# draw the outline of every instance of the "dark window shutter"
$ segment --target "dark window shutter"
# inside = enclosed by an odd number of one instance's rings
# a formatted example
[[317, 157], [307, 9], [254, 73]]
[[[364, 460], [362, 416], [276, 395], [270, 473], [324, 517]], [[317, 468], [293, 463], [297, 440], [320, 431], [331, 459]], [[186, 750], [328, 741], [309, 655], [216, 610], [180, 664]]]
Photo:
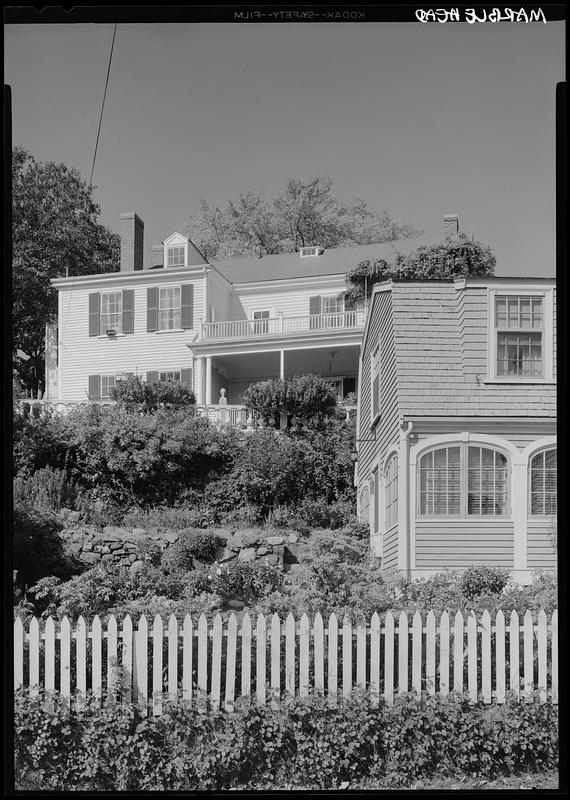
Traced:
[[89, 336], [98, 336], [100, 333], [100, 293], [89, 293]]
[[122, 295], [122, 332], [126, 334], [130, 334], [134, 333], [134, 290], [123, 290]]
[[154, 331], [158, 330], [158, 287], [149, 287], [147, 290], [147, 331]]
[[89, 400], [100, 400], [100, 386], [101, 384], [100, 375], [88, 375], [88, 396]]
[[309, 298], [309, 311], [311, 316], [310, 323], [310, 329], [318, 329], [320, 320], [314, 315], [319, 315], [321, 312], [321, 296], [313, 296]]
[[189, 389], [193, 389], [192, 380], [192, 368], [181, 369], [181, 383], [186, 385]]
[[158, 383], [158, 371], [151, 371], [146, 373], [146, 382], [150, 384]]
[[184, 329], [193, 329], [193, 302], [194, 288], [193, 284], [182, 284], [181, 289], [181, 327]]

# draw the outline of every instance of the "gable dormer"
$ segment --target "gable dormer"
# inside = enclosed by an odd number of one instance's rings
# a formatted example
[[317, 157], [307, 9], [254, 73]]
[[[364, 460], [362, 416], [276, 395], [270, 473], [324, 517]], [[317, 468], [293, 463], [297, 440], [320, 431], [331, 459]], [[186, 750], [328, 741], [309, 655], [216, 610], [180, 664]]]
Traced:
[[174, 232], [163, 241], [163, 264], [165, 268], [173, 268], [206, 264], [207, 262], [203, 255], [197, 249], [189, 238], [177, 232]]

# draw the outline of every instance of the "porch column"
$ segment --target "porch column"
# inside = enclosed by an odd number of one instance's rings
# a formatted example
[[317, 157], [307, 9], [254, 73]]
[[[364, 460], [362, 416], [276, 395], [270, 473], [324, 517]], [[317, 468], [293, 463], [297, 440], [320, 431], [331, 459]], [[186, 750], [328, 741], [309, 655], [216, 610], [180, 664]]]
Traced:
[[205, 401], [204, 380], [204, 361], [202, 356], [196, 356], [194, 362], [194, 383], [198, 390], [196, 400], [198, 405], [204, 405]]
[[207, 356], [206, 361], [205, 392], [206, 395], [205, 400], [206, 405], [211, 405], [212, 401], [212, 356]]
[[280, 354], [280, 376], [281, 380], [284, 380], [285, 376], [285, 351], [281, 349]]

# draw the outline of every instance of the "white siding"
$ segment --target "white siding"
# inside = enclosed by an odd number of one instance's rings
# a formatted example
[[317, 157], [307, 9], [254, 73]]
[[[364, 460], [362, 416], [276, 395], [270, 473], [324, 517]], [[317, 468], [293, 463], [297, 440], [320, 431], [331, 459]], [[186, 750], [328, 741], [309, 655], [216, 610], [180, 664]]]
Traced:
[[[77, 286], [60, 290], [60, 383], [59, 402], [87, 402], [88, 376], [94, 374], [114, 374], [118, 372], [133, 372], [144, 376], [147, 371], [156, 370], [178, 369], [192, 367], [192, 355], [187, 345], [191, 343], [203, 312], [204, 300], [204, 279], [186, 279], [182, 276], [157, 276], [150, 271], [147, 280], [132, 282], [125, 280], [124, 284], [113, 281], [112, 286]], [[194, 330], [165, 332], [147, 332], [147, 288], [158, 285], [179, 284], [183, 282], [194, 284]], [[110, 339], [105, 335], [94, 337], [88, 336], [88, 294], [98, 291], [122, 290], [127, 288], [134, 289], [134, 333]]]
[[557, 560], [555, 546], [556, 528], [555, 523], [548, 519], [529, 519], [527, 531], [527, 565], [529, 569], [555, 568], [557, 564]]
[[514, 549], [513, 522], [490, 519], [488, 521], [454, 520], [416, 520], [416, 560], [415, 567], [419, 569], [428, 568], [442, 569], [447, 568], [463, 568], [471, 565], [486, 564], [509, 568], [513, 568]]
[[323, 277], [318, 284], [313, 283], [309, 286], [303, 287], [301, 278], [297, 283], [299, 288], [292, 288], [289, 282], [281, 286], [279, 281], [275, 281], [273, 287], [270, 282], [265, 286], [253, 288], [236, 286], [235, 291], [231, 299], [230, 316], [231, 320], [251, 319], [254, 310], [270, 310], [272, 316], [276, 316], [281, 312], [288, 317], [309, 315], [309, 298], [316, 295], [325, 296], [338, 296], [346, 291], [344, 276]]

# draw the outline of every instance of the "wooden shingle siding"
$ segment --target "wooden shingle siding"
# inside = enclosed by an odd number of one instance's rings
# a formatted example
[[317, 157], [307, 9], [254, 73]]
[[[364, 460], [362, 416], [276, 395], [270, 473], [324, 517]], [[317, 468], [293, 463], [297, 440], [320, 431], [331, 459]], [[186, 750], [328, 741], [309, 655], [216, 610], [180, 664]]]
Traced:
[[383, 534], [383, 546], [382, 569], [386, 570], [398, 568], [398, 538], [399, 532], [398, 525], [394, 525]]
[[416, 568], [458, 568], [476, 564], [489, 564], [513, 568], [514, 548], [513, 522], [489, 519], [479, 522], [456, 520], [417, 520], [415, 540]]
[[552, 568], [556, 567], [557, 561], [555, 546], [556, 529], [555, 524], [548, 519], [541, 519], [539, 520], [529, 519], [527, 530], [527, 564], [529, 569], [533, 569]]

